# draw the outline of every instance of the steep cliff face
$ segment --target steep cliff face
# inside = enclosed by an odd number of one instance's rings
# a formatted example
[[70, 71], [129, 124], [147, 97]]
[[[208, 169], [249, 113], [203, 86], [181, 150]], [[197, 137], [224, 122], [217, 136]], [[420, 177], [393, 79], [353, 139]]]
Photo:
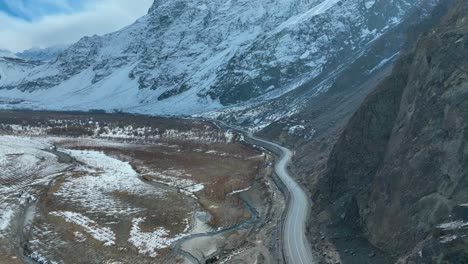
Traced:
[[[463, 211], [464, 204], [468, 203], [468, 9], [468, 2], [461, 1], [446, 1], [440, 8], [451, 8], [439, 24], [420, 38], [415, 48], [399, 60], [392, 73], [365, 101], [349, 122], [330, 155], [326, 172], [314, 196], [322, 207], [342, 205], [342, 218], [351, 226], [357, 227], [373, 245], [394, 257], [411, 253], [416, 246], [415, 254], [401, 260], [422, 263], [438, 262], [461, 263], [468, 261], [467, 249], [468, 221], [465, 214], [456, 212]], [[452, 221], [456, 224], [442, 224]]]
[[[178, 0], [174, 1], [155, 1], [148, 14], [133, 24], [117, 32], [102, 36], [85, 37], [59, 54], [57, 58], [24, 74], [8, 78], [0, 88], [5, 97], [21, 99], [27, 101], [24, 105], [38, 108], [70, 109], [82, 109], [99, 108], [107, 110], [119, 109], [132, 112], [160, 114], [189, 114], [223, 108], [228, 105], [246, 103], [251, 106], [254, 100], [265, 101], [278, 97], [311, 81], [320, 82], [365, 54], [370, 45], [396, 27], [407, 22], [415, 10], [429, 11], [436, 1], [374, 0], [370, 1], [354, 0], [311, 0], [263, 1]], [[310, 86], [309, 97], [327, 91], [328, 84]]]

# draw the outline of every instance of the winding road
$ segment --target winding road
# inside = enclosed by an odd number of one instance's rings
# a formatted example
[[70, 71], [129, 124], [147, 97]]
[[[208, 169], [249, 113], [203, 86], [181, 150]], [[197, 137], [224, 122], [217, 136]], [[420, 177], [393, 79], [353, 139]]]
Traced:
[[264, 140], [256, 137], [251, 133], [238, 128], [232, 127], [218, 121], [224, 128], [229, 128], [243, 134], [247, 142], [258, 145], [280, 156], [280, 159], [276, 162], [275, 169], [276, 173], [286, 187], [290, 197], [288, 205], [286, 218], [283, 229], [283, 245], [287, 260], [287, 263], [294, 264], [311, 264], [315, 263], [308, 240], [305, 236], [306, 228], [306, 223], [309, 211], [311, 207], [311, 203], [303, 189], [300, 186], [288, 173], [287, 168], [291, 160], [293, 153], [288, 149], [275, 143]]

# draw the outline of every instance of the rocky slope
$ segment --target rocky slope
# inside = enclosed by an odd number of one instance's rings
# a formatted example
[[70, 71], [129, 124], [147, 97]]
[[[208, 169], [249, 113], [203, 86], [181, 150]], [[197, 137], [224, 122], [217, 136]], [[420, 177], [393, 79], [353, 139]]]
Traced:
[[[355, 0], [323, 0], [253, 1], [189, 0], [162, 1], [156, 0], [147, 15], [133, 24], [117, 32], [102, 36], [85, 37], [61, 53], [55, 60], [32, 69], [24, 74], [8, 77], [0, 87], [2, 97], [25, 100], [19, 107], [80, 110], [99, 109], [158, 114], [191, 114], [223, 109], [229, 105], [237, 105], [235, 109], [230, 108], [228, 112], [246, 116], [253, 112], [271, 112], [272, 105], [258, 106], [259, 102], [268, 101], [298, 88], [309, 98], [325, 92], [332, 83], [330, 78], [367, 53], [370, 46], [389, 32], [413, 19], [415, 10], [419, 10], [422, 15], [432, 8], [436, 1], [376, 0], [369, 1]], [[370, 70], [392, 57], [399, 48], [395, 43], [393, 48], [389, 48], [373, 57]], [[292, 112], [285, 110], [273, 114], [280, 117]], [[244, 107], [254, 105], [255, 109], [245, 114]], [[299, 101], [294, 104], [301, 108]], [[212, 115], [226, 114], [217, 112]]]
[[[415, 48], [399, 59], [391, 75], [387, 78], [367, 97], [362, 105], [352, 117], [332, 150], [325, 169], [316, 186], [313, 197], [317, 202], [315, 209], [319, 216], [313, 224], [327, 226], [328, 230], [340, 230], [332, 228], [339, 226], [369, 241], [376, 251], [388, 256], [387, 261], [399, 259], [401, 263], [466, 263], [468, 259], [467, 243], [468, 227], [467, 207], [468, 197], [468, 146], [467, 121], [468, 115], [468, 5], [466, 1], [448, 1], [441, 3], [438, 11], [447, 13], [439, 24], [421, 36]], [[338, 249], [339, 240], [336, 235], [331, 241]], [[345, 260], [347, 254], [340, 252]]]

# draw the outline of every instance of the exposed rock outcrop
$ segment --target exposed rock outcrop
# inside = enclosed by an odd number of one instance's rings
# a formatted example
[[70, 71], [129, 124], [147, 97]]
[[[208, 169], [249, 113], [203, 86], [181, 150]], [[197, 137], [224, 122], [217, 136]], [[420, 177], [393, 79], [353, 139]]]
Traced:
[[[350, 120], [332, 151], [325, 170], [313, 196], [318, 202], [317, 207], [329, 212], [340, 219], [330, 219], [330, 223], [346, 225], [358, 231], [376, 247], [396, 259], [410, 253], [399, 261], [403, 262], [430, 263], [465, 263], [468, 259], [467, 231], [463, 223], [467, 223], [460, 205], [468, 203], [468, 4], [465, 0], [453, 1], [442, 1], [438, 11], [449, 9], [439, 24], [421, 36], [415, 48], [400, 58], [391, 75], [380, 84], [367, 98]], [[446, 222], [458, 222], [455, 228], [443, 228]]]

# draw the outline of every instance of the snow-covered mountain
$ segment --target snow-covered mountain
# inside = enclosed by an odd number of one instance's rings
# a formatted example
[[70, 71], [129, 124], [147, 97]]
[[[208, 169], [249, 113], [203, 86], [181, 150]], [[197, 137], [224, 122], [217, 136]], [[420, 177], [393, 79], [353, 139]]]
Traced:
[[[5, 74], [0, 85], [0, 97], [23, 102], [13, 107], [76, 110], [102, 109], [111, 111], [115, 109], [132, 112], [159, 114], [190, 114], [229, 109], [241, 109], [280, 97], [312, 81], [322, 81], [366, 54], [370, 45], [412, 17], [415, 10], [429, 10], [436, 0], [260, 0], [175, 0], [169, 1], [155, 0], [147, 15], [122, 30], [102, 36], [85, 37], [62, 52], [53, 60], [18, 73]], [[314, 85], [306, 92], [310, 96], [315, 96], [327, 90], [329, 85]], [[386, 49], [374, 66], [398, 51], [398, 44], [391, 49]]]
[[45, 48], [37, 48], [37, 47], [22, 51], [15, 54], [17, 57], [25, 60], [34, 61], [48, 61], [55, 60], [59, 54], [65, 50], [68, 46], [69, 45], [56, 45], [58, 46], [54, 46]]
[[4, 49], [0, 49], [0, 57], [14, 58], [18, 58], [17, 57], [15, 54], [8, 50]]
[[[23, 60], [13, 57], [0, 57], [0, 86], [4, 86], [4, 85], [8, 84], [10, 79], [21, 78], [28, 73], [28, 72], [41, 64], [40, 62], [32, 62]], [[0, 95], [1, 97], [1, 92]]]

